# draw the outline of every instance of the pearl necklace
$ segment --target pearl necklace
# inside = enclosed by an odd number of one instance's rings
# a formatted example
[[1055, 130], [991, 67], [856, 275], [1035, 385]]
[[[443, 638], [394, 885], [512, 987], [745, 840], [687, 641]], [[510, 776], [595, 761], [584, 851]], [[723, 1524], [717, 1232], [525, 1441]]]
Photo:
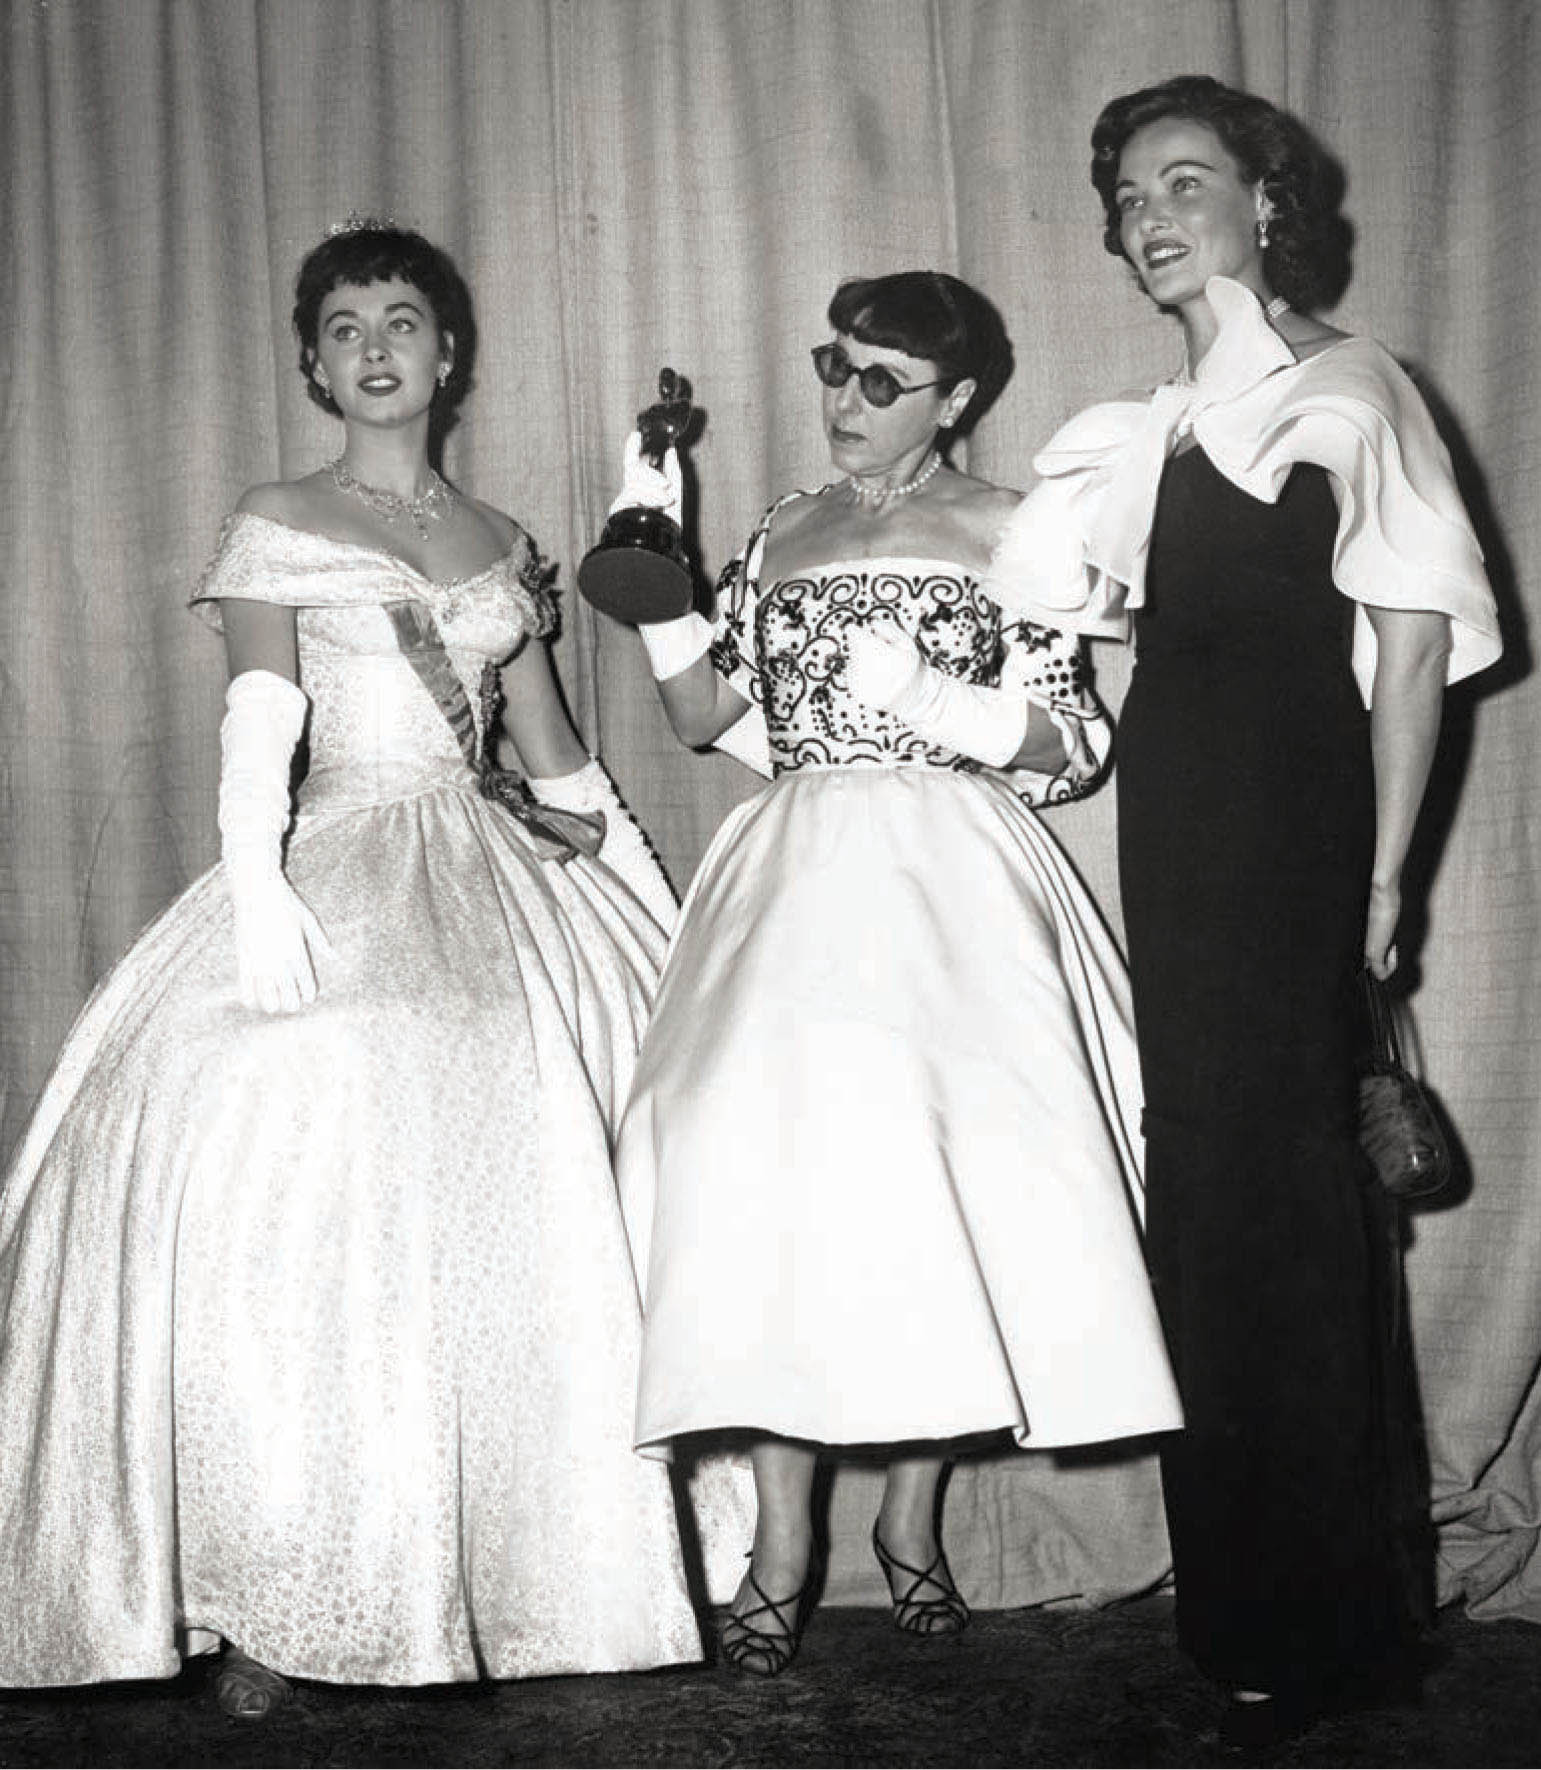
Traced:
[[849, 488], [858, 502], [864, 504], [880, 504], [910, 495], [925, 485], [944, 464], [940, 452], [932, 452], [918, 473], [901, 485], [886, 487], [870, 487], [853, 475], [848, 475], [843, 483]]
[[392, 492], [371, 486], [353, 477], [340, 456], [329, 463], [328, 471], [335, 487], [341, 492], [354, 496], [387, 521], [393, 523], [403, 517], [410, 519], [421, 539], [429, 539], [428, 520], [439, 521], [450, 515], [456, 500], [456, 494], [437, 472], [430, 468], [430, 484], [427, 490], [415, 499], [404, 498]]

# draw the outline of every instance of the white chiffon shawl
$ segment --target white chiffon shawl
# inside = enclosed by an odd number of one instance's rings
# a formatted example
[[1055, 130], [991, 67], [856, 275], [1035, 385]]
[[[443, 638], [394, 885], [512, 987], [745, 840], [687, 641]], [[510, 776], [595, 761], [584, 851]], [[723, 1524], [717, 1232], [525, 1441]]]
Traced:
[[1453, 682], [1491, 665], [1501, 652], [1496, 610], [1477, 541], [1455, 486], [1449, 456], [1413, 383], [1390, 355], [1371, 339], [1353, 336], [1298, 364], [1248, 288], [1217, 276], [1205, 288], [1221, 327], [1191, 384], [1162, 386], [1151, 395], [1092, 405], [1064, 425], [1033, 462], [1040, 479], [1008, 520], [985, 580], [984, 590], [1005, 608], [1044, 624], [1095, 636], [1128, 639], [1130, 614], [1144, 605], [1147, 556], [1162, 470], [1176, 444], [1188, 431], [1225, 478], [1256, 499], [1275, 503], [1295, 464], [1315, 463], [1330, 475], [1340, 514], [1333, 555], [1333, 582], [1357, 604], [1351, 663], [1367, 706], [1375, 673], [1376, 639], [1364, 606], [1445, 613], [1453, 631], [1446, 681]]

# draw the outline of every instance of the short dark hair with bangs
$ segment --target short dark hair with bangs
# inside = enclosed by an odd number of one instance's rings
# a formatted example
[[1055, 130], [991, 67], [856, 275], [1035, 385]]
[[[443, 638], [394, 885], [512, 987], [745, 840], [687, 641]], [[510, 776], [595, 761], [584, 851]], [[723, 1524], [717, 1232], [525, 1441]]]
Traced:
[[965, 379], [973, 379], [978, 387], [953, 431], [966, 434], [995, 400], [1009, 379], [1014, 363], [1012, 346], [1000, 313], [987, 297], [957, 277], [938, 271], [916, 269], [877, 277], [851, 279], [841, 283], [829, 305], [826, 317], [835, 331], [870, 345], [897, 350], [937, 365], [944, 387], [950, 388]]
[[417, 232], [388, 224], [350, 226], [327, 237], [304, 258], [297, 274], [292, 322], [300, 343], [299, 367], [311, 399], [331, 415], [340, 416], [338, 405], [315, 378], [320, 312], [326, 296], [339, 286], [363, 287], [397, 278], [414, 286], [428, 302], [440, 333], [453, 337], [451, 372], [433, 402], [439, 425], [455, 410], [470, 386], [476, 339], [470, 292], [449, 255]]

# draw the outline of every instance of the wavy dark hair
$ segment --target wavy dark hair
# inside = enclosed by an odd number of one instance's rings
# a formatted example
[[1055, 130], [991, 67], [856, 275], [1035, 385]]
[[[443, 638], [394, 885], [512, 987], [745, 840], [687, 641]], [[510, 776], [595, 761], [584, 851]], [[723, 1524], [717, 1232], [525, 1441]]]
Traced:
[[414, 286], [428, 302], [439, 330], [454, 339], [450, 373], [434, 400], [434, 426], [446, 430], [471, 384], [476, 342], [474, 315], [469, 290], [448, 254], [414, 231], [386, 224], [351, 227], [329, 236], [308, 253], [297, 272], [292, 322], [300, 344], [299, 367], [312, 401], [333, 416], [341, 416], [337, 404], [315, 379], [320, 311], [327, 294], [341, 285], [364, 286], [397, 278]]
[[1115, 192], [1122, 152], [1135, 131], [1168, 117], [1190, 120], [1210, 127], [1237, 164], [1242, 178], [1248, 185], [1259, 183], [1273, 208], [1263, 266], [1270, 288], [1304, 313], [1335, 304], [1347, 286], [1352, 229], [1340, 212], [1346, 183], [1341, 166], [1298, 119], [1268, 101], [1204, 75], [1182, 75], [1113, 99], [1102, 110], [1092, 132], [1091, 176], [1105, 211], [1104, 245], [1110, 254], [1125, 258]]
[[899, 350], [937, 365], [945, 390], [965, 379], [974, 379], [977, 389], [953, 429], [953, 434], [966, 434], [1001, 393], [1012, 373], [1015, 355], [1001, 315], [989, 298], [957, 277], [940, 271], [920, 270], [846, 280], [839, 285], [826, 313], [833, 330], [876, 347]]

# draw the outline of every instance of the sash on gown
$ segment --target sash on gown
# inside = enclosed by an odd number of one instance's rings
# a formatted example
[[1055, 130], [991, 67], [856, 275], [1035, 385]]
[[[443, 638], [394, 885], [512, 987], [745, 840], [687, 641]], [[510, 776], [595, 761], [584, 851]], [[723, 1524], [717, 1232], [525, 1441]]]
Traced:
[[465, 689], [449, 657], [431, 609], [420, 601], [408, 600], [384, 605], [401, 651], [448, 722], [483, 796], [503, 806], [522, 824], [543, 859], [553, 859], [565, 865], [579, 852], [593, 859], [599, 852], [605, 833], [604, 812], [575, 813], [536, 801], [524, 777], [495, 763], [489, 739], [500, 694], [497, 666], [490, 661], [484, 664], [479, 690], [485, 736], [479, 741], [475, 716]]

